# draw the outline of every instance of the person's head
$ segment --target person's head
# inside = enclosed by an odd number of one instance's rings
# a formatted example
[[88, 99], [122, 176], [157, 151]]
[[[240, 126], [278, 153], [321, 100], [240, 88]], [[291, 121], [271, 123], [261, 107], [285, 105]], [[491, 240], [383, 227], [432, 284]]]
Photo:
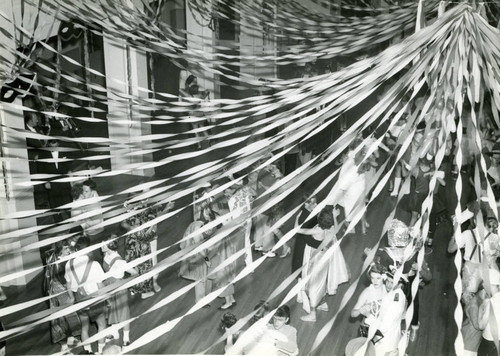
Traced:
[[220, 324], [220, 329], [223, 333], [224, 332], [231, 327], [236, 324], [237, 320], [236, 316], [233, 313], [229, 312], [225, 312], [222, 317]]
[[92, 197], [93, 193], [96, 189], [96, 184], [93, 180], [89, 179], [86, 179], [82, 184], [82, 195], [84, 199], [87, 199]]
[[385, 274], [386, 270], [383, 265], [375, 263], [375, 264], [370, 265], [370, 266], [367, 273], [369, 278], [372, 285], [377, 286], [381, 286], [385, 278]]
[[122, 349], [119, 345], [111, 343], [108, 343], [104, 346], [102, 354], [105, 355], [117, 355], [121, 354], [122, 350]]
[[308, 211], [312, 211], [317, 205], [317, 200], [316, 196], [304, 196], [304, 206]]
[[102, 252], [104, 253], [112, 251], [117, 251], [118, 247], [118, 243], [116, 239], [117, 235], [113, 234], [112, 233], [109, 237], [109, 242], [101, 247]]
[[185, 83], [185, 87], [188, 88], [194, 85], [197, 85], [197, 77], [193, 75], [189, 75], [186, 80]]
[[272, 319], [272, 323], [275, 329], [280, 329], [282, 326], [290, 323], [290, 310], [288, 306], [286, 305], [282, 305], [284, 306], [279, 307], [274, 315]]
[[202, 210], [201, 220], [205, 222], [207, 222], [214, 221], [216, 217], [215, 214], [209, 205], [205, 205]]
[[90, 246], [90, 242], [87, 236], [83, 235], [81, 235], [76, 241], [75, 248], [78, 252], [79, 251]]
[[37, 114], [33, 112], [26, 112], [24, 116], [26, 125], [27, 125], [34, 128], [34, 127], [38, 126], [39, 122], [39, 119]]
[[73, 252], [73, 248], [67, 240], [63, 240], [65, 241], [59, 241], [55, 243], [54, 247], [54, 251], [57, 258], [62, 258], [69, 255]]
[[390, 271], [386, 271], [385, 274], [385, 279], [384, 281], [385, 287], [388, 293], [394, 289], [396, 284], [401, 284], [401, 280], [399, 283], [395, 283], [394, 280], [394, 273], [393, 273]]
[[319, 214], [318, 219], [318, 225], [321, 229], [326, 230], [331, 228], [334, 224], [334, 220], [332, 210], [326, 207], [324, 208], [323, 208]]
[[236, 191], [236, 187], [234, 186], [230, 186], [232, 187], [229, 187], [224, 190], [224, 195], [227, 197], [225, 198], [230, 198]]
[[269, 304], [264, 301], [261, 300], [254, 308], [254, 312], [255, 310], [256, 312], [252, 318], [251, 317], [250, 323], [252, 324], [258, 321], [259, 320], [268, 313], [269, 309]]
[[496, 234], [498, 233], [498, 222], [496, 218], [494, 217], [490, 217], [487, 219], [487, 223], [486, 226], [489, 232]]
[[76, 184], [74, 184], [71, 188], [71, 195], [74, 201], [78, 199], [82, 196], [83, 192], [83, 188], [82, 184], [78, 183]]
[[48, 142], [49, 147], [59, 147], [59, 140], [54, 139], [50, 139]]

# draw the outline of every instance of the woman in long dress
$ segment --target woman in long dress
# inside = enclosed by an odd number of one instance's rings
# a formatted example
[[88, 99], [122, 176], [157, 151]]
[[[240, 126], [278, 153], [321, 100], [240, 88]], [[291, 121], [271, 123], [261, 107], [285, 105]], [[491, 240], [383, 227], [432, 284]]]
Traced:
[[[242, 269], [245, 262], [245, 254], [234, 261], [227, 265], [222, 269], [216, 273], [214, 281], [216, 288], [221, 288], [227, 286], [219, 296], [225, 298], [225, 303], [219, 309], [224, 310], [229, 309], [236, 305], [234, 285], [231, 282]], [[243, 249], [248, 250], [245, 243], [248, 229], [246, 221], [238, 227], [214, 246], [214, 251], [218, 252], [215, 256], [212, 266], [215, 268], [217, 265], [221, 264], [235, 254]], [[232, 187], [225, 190], [225, 195], [227, 196], [232, 218], [236, 218], [243, 213], [244, 213], [249, 200], [244, 191], [240, 189], [236, 190]]]
[[[125, 260], [129, 262], [152, 253], [152, 242], [157, 240], [157, 225], [152, 226], [141, 230], [126, 236], [125, 247]], [[137, 210], [144, 209], [143, 211], [133, 216], [122, 222], [122, 226], [125, 230], [130, 231], [142, 225], [151, 220], [155, 219], [162, 210], [160, 206], [148, 206], [144, 201], [132, 207], [132, 210]], [[157, 283], [156, 276], [152, 278], [141, 282], [130, 288], [131, 294], [140, 293], [143, 300], [154, 295], [155, 291], [159, 291], [161, 289]], [[137, 270], [140, 275], [147, 273], [153, 268], [154, 262], [153, 258], [137, 265]], [[167, 210], [171, 209], [173, 205], [169, 204]]]
[[328, 306], [324, 299], [327, 294], [332, 295], [336, 294], [338, 285], [349, 281], [349, 271], [343, 255], [339, 245], [335, 246], [332, 254], [326, 263], [320, 263], [323, 256], [337, 241], [335, 233], [336, 228], [334, 223], [334, 219], [332, 209], [328, 208], [324, 208], [320, 213], [318, 217], [318, 225], [312, 229], [301, 229], [298, 233], [308, 234], [313, 236], [313, 238], [321, 242], [317, 249], [307, 245], [304, 252], [304, 263], [302, 273], [302, 278], [304, 279], [310, 276], [305, 288], [302, 298], [303, 307], [309, 314], [300, 318], [304, 321], [316, 322], [316, 309], [323, 311], [328, 311]]
[[[52, 252], [47, 259], [47, 266], [45, 272], [45, 278], [44, 282], [46, 291], [48, 295], [55, 295], [49, 300], [50, 308], [67, 307], [73, 304], [67, 292], [66, 282], [64, 275], [66, 262], [57, 263], [57, 260], [66, 256], [73, 252], [72, 247], [65, 241], [56, 243]], [[50, 325], [52, 342], [61, 344], [61, 352], [67, 351], [68, 346], [74, 346], [76, 340], [75, 337], [81, 335], [81, 325], [79, 317], [75, 311], [60, 318], [51, 321]]]
[[[136, 276], [137, 272], [135, 268], [126, 269], [126, 261], [117, 253], [118, 245], [117, 241], [113, 240], [101, 248], [104, 255], [103, 264], [103, 270], [111, 276], [104, 281], [105, 286], [111, 285], [124, 278], [125, 276], [125, 272], [132, 276]], [[107, 315], [108, 324], [112, 325], [117, 324], [130, 319], [130, 313], [128, 291], [125, 289], [120, 291], [113, 293], [107, 301], [108, 304]], [[123, 337], [122, 342], [123, 346], [128, 346], [130, 343], [130, 323], [123, 326]], [[113, 335], [113, 336], [116, 341], [119, 337], [119, 333], [117, 330]], [[116, 235], [111, 235], [110, 239], [116, 238]]]
[[[210, 248], [183, 260], [180, 267], [179, 276], [186, 279], [194, 281], [200, 281], [195, 287], [195, 301], [197, 302], [203, 298], [207, 293], [211, 292], [212, 286], [212, 281], [207, 276], [211, 262]], [[216, 215], [208, 205], [201, 209], [201, 217], [197, 220], [191, 223], [185, 231], [183, 239], [180, 244], [180, 248], [188, 252], [193, 248], [210, 238], [216, 231], [218, 227], [214, 227], [202, 233], [196, 235], [184, 241], [184, 239], [207, 224], [216, 219]]]
[[[363, 163], [362, 161], [366, 151], [363, 149], [356, 153], [349, 151], [340, 171], [338, 180], [334, 192], [330, 193], [327, 204], [337, 204], [344, 208], [345, 223], [348, 224], [357, 211], [363, 207], [365, 202], [365, 197], [367, 194], [367, 173], [372, 166], [368, 158]], [[364, 215], [361, 220], [361, 225], [362, 235], [366, 234], [366, 230], [369, 226], [366, 221]]]

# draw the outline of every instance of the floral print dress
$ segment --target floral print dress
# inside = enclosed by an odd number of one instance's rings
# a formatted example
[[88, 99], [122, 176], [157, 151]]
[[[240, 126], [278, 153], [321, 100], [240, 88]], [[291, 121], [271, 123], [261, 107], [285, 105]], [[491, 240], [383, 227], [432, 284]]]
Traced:
[[[151, 253], [151, 241], [157, 239], [156, 226], [144, 229], [127, 236], [125, 245], [126, 251], [125, 260], [129, 262], [141, 257], [145, 256]], [[139, 226], [147, 222], [156, 218], [159, 212], [157, 208], [153, 207], [149, 207], [138, 214], [127, 219], [127, 223], [134, 229]], [[133, 294], [138, 293], [147, 293], [153, 291], [153, 278], [150, 278], [135, 285], [129, 289]], [[152, 269], [152, 261], [151, 259], [140, 264], [136, 267], [139, 276], [148, 272]], [[137, 206], [133, 209], [137, 210], [144, 208], [144, 206]]]

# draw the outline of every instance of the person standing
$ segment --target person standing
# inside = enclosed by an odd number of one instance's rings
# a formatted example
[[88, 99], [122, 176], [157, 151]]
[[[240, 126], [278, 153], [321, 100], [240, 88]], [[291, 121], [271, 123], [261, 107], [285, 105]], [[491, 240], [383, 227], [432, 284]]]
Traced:
[[[127, 262], [121, 257], [117, 251], [118, 246], [116, 240], [112, 240], [106, 245], [102, 245], [102, 251], [104, 255], [103, 264], [104, 271], [110, 275], [104, 282], [105, 285], [110, 285], [125, 277], [125, 272], [135, 277], [138, 274], [135, 268], [126, 269]], [[128, 291], [126, 289], [113, 293], [112, 295], [108, 300], [109, 306], [107, 316], [108, 324], [113, 325], [130, 319], [130, 313]], [[130, 323], [123, 326], [123, 346], [128, 346], [130, 343]], [[116, 340], [119, 338], [118, 330], [113, 336]], [[116, 235], [111, 235], [110, 239], [116, 238]]]
[[[180, 269], [179, 276], [186, 279], [200, 282], [195, 285], [195, 302], [200, 301], [206, 294], [211, 292], [212, 286], [212, 280], [207, 275], [212, 263], [210, 251], [213, 249], [206, 249], [197, 254], [182, 260]], [[188, 253], [193, 248], [201, 244], [212, 236], [216, 231], [218, 227], [214, 227], [202, 233], [197, 234], [188, 239], [186, 237], [193, 234], [204, 226], [216, 219], [216, 215], [208, 205], [202, 208], [201, 215], [199, 219], [191, 223], [185, 231], [183, 239], [180, 243], [180, 248]]]
[[[304, 321], [316, 322], [316, 309], [323, 311], [328, 311], [328, 306], [324, 299], [327, 294], [332, 295], [336, 293], [338, 285], [349, 281], [349, 272], [344, 258], [339, 246], [332, 247], [337, 243], [335, 232], [336, 227], [332, 210], [326, 206], [319, 214], [317, 227], [310, 229], [302, 229], [298, 232], [312, 235], [314, 239], [322, 242], [316, 249], [306, 245], [304, 256], [304, 264], [302, 272], [302, 278], [309, 278], [302, 296], [303, 309], [309, 314], [300, 318]], [[326, 252], [329, 248], [334, 248], [332, 255], [327, 261], [321, 261]]]
[[[104, 272], [100, 264], [92, 260], [85, 254], [71, 260], [66, 264], [64, 277], [67, 282], [67, 290], [72, 303], [90, 299], [98, 294], [99, 290], [104, 287], [103, 281], [105, 277]], [[102, 332], [106, 327], [105, 311], [106, 309], [104, 301], [100, 301], [85, 308], [78, 311], [81, 323], [81, 338], [83, 342], [89, 338], [89, 329], [91, 320], [97, 323], [98, 332]], [[75, 246], [77, 251], [81, 250], [89, 246], [89, 241], [87, 237], [81, 236], [77, 241]], [[98, 339], [98, 352], [102, 353], [105, 343], [105, 338]], [[85, 350], [92, 352], [91, 344], [84, 345]]]
[[[50, 139], [47, 148], [40, 150], [38, 161], [37, 160], [38, 173], [54, 175], [54, 177], [49, 179], [44, 185], [47, 193], [50, 208], [54, 209], [71, 202], [72, 201], [71, 190], [71, 186], [69, 182], [58, 182], [57, 180], [64, 178], [70, 170], [70, 163], [63, 153], [60, 148], [60, 144], [58, 140]], [[53, 216], [56, 222], [60, 222], [69, 217], [68, 211], [62, 210]]]
[[[81, 196], [75, 200], [89, 201], [81, 207], [72, 209], [71, 216], [73, 217], [85, 214], [92, 214], [91, 216], [85, 217], [80, 220], [80, 226], [84, 233], [88, 236], [91, 245], [92, 245], [102, 242], [105, 234], [103, 226], [99, 226], [103, 224], [103, 216], [101, 212], [101, 203], [98, 201], [99, 195], [96, 189], [97, 187], [96, 183], [91, 179], [87, 179], [82, 184]], [[93, 250], [89, 257], [102, 265], [103, 257], [100, 249]]]
[[479, 328], [484, 331], [482, 333], [482, 339], [477, 354], [479, 356], [497, 356], [500, 351], [497, 341], [499, 340], [500, 336], [499, 327], [500, 329], [500, 272], [495, 269], [489, 269], [489, 280], [491, 288], [491, 293], [489, 298], [486, 298], [480, 306], [478, 315], [479, 319]]

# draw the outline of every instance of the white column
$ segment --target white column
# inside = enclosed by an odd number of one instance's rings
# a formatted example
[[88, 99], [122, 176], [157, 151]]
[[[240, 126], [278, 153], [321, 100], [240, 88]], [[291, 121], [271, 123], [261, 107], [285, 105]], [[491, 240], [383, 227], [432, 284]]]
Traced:
[[[17, 161], [10, 161], [0, 162], [1, 167], [0, 206], [0, 217], [17, 212], [35, 210], [33, 191], [32, 187], [27, 188], [19, 183], [28, 181], [30, 176], [27, 149], [3, 147], [3, 156], [8, 157], [19, 157]], [[21, 253], [10, 253], [32, 243], [38, 242], [38, 234], [3, 240], [0, 244], [0, 254], [9, 253], [0, 257], [0, 277], [16, 272], [42, 266], [39, 250], [33, 250]], [[4, 104], [0, 102], [0, 122], [8, 127], [24, 129], [23, 113], [19, 110], [15, 112], [10, 110], [6, 111]], [[2, 234], [37, 225], [35, 218], [26, 218], [22, 219], [0, 219], [0, 233]], [[10, 281], [5, 285], [26, 285], [41, 269], [28, 275]], [[2, 135], [2, 143], [15, 145], [15, 140], [4, 131]], [[22, 105], [21, 99], [17, 98], [13, 104]]]
[[[35, 209], [33, 193], [33, 188], [20, 185], [20, 183], [29, 180], [30, 174], [29, 169], [27, 149], [5, 147], [11, 142], [14, 146], [18, 142], [4, 130], [0, 131], [3, 157], [18, 157], [18, 160], [0, 162], [0, 216], [5, 216], [12, 213]], [[42, 265], [38, 249], [26, 252], [8, 253], [18, 250], [22, 247], [38, 241], [37, 233], [20, 238], [7, 239], [0, 242], [0, 254], [9, 253], [0, 257], [0, 277], [31, 268], [40, 267]], [[15, 23], [24, 27], [29, 33], [33, 33], [36, 40], [43, 39], [57, 31], [58, 23], [54, 23], [53, 33], [49, 33], [50, 24], [55, 21], [44, 14], [40, 14], [40, 26], [34, 32], [33, 25], [33, 20], [36, 9], [26, 4], [24, 20], [21, 21], [20, 2], [2, 1], [0, 5], [0, 10], [10, 17], [10, 22], [0, 16], [0, 25], [7, 33], [19, 36], [13, 25], [12, 14], [15, 13]], [[24, 122], [22, 110], [9, 107], [8, 112], [6, 105], [0, 102], [0, 121], [2, 125], [14, 128], [24, 129]], [[0, 235], [29, 227], [36, 226], [36, 218], [27, 218], [23, 219], [0, 219]], [[8, 282], [4, 285], [25, 285], [42, 270], [40, 270]], [[13, 39], [0, 33], [0, 43], [2, 47], [11, 48], [13, 52], [17, 46]], [[15, 79], [16, 72], [7, 61], [2, 64], [2, 70], [13, 74], [12, 79]], [[14, 55], [8, 51], [4, 51], [3, 55], [14, 63]], [[18, 97], [13, 104], [22, 105], [22, 99]], [[27, 36], [23, 37], [28, 40]]]

